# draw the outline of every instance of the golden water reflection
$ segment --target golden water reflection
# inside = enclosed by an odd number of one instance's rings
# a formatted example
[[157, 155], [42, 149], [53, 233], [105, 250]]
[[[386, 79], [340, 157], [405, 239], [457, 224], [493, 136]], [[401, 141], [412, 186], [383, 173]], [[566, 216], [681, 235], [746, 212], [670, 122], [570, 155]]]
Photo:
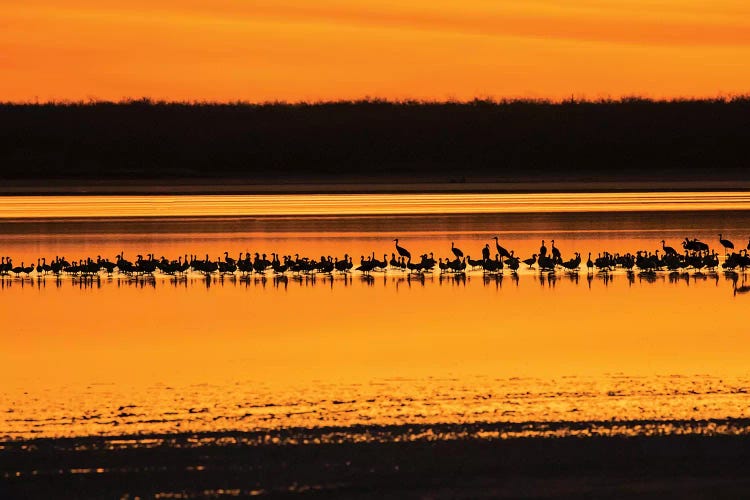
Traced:
[[441, 214], [593, 212], [672, 211], [701, 210], [750, 210], [750, 192], [720, 192], [625, 192], [603, 193], [455, 193], [445, 194], [429, 193], [407, 194], [225, 195], [179, 195], [35, 196], [13, 196], [0, 198], [0, 219], [35, 218], [114, 217], [263, 216]]
[[[608, 278], [560, 275], [552, 282], [534, 272], [487, 282], [479, 275], [469, 275], [466, 282], [413, 282], [389, 275], [366, 281], [357, 277], [307, 284], [289, 279], [286, 286], [230, 278], [210, 286], [175, 286], [165, 279], [152, 286], [114, 280], [97, 287], [24, 280], [6, 279], [0, 293], [0, 313], [3, 319], [0, 358], [0, 436], [14, 437], [171, 432], [186, 430], [247, 430], [340, 425], [421, 423], [640, 420], [746, 417], [750, 384], [747, 297], [733, 296], [729, 277], [721, 273], [673, 280], [665, 273], [652, 282], [616, 273]], [[304, 231], [289, 230], [299, 219], [276, 233], [272, 224], [250, 230], [191, 231], [192, 222], [168, 222], [164, 233], [153, 229], [162, 223], [142, 222], [121, 230], [121, 223], [65, 226], [41, 231], [33, 224], [3, 225], [3, 251], [17, 260], [64, 254], [70, 259], [99, 254], [111, 257], [119, 251], [176, 255], [206, 252], [219, 257], [225, 250], [339, 255], [391, 253], [395, 235], [414, 250], [449, 254], [451, 241], [473, 255], [500, 228], [503, 242], [524, 256], [538, 249], [541, 239], [554, 237], [566, 256], [577, 251], [656, 249], [663, 236], [675, 247], [687, 235], [715, 244], [718, 229], [736, 238], [750, 233], [747, 212], [682, 216], [660, 214], [588, 219], [586, 215], [528, 219], [461, 218], [414, 221], [370, 219], [370, 227], [354, 231], [339, 220], [316, 220]], [[231, 224], [256, 224], [242, 219]]]

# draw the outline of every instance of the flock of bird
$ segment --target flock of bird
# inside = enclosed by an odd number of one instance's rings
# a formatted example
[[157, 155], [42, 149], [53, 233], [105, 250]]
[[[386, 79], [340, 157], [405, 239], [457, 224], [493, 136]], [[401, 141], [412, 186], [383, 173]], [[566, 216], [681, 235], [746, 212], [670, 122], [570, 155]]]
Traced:
[[493, 274], [502, 273], [505, 268], [514, 273], [524, 266], [530, 269], [552, 272], [559, 268], [569, 272], [577, 272], [585, 266], [588, 272], [608, 272], [619, 268], [631, 271], [635, 268], [640, 272], [673, 271], [692, 269], [698, 271], [722, 268], [728, 271], [739, 269], [743, 271], [750, 267], [750, 240], [747, 247], [736, 252], [734, 244], [719, 234], [719, 243], [724, 251], [724, 260], [720, 263], [720, 256], [705, 243], [697, 239], [685, 238], [679, 252], [662, 240], [660, 250], [620, 254], [607, 252], [599, 253], [595, 259], [589, 252], [587, 262], [582, 262], [581, 253], [575, 252], [572, 258], [563, 259], [561, 251], [551, 239], [549, 250], [544, 239], [538, 252], [523, 260], [499, 244], [499, 237], [494, 237], [494, 255], [489, 242], [481, 250], [481, 259], [473, 259], [452, 243], [449, 257], [435, 259], [432, 252], [420, 255], [413, 260], [412, 254], [395, 239], [395, 250], [388, 259], [387, 252], [380, 261], [373, 253], [368, 257], [362, 256], [357, 266], [348, 253], [341, 258], [321, 255], [320, 259], [271, 253], [270, 261], [266, 254], [242, 252], [236, 260], [224, 252], [224, 258], [199, 258], [195, 255], [184, 255], [173, 261], [164, 257], [157, 259], [154, 254], [138, 255], [135, 261], [127, 260], [123, 251], [113, 261], [99, 257], [69, 262], [63, 257], [57, 256], [48, 262], [46, 258], [37, 259], [36, 265], [15, 265], [11, 257], [2, 257], [0, 261], [0, 276], [14, 275], [18, 277], [37, 275], [41, 278], [47, 275], [95, 276], [104, 273], [109, 275], [116, 273], [133, 276], [152, 275], [157, 272], [167, 275], [183, 275], [190, 272], [202, 273], [207, 276], [215, 274], [239, 274], [243, 275], [272, 273], [277, 274], [319, 274], [348, 273], [354, 270], [367, 275], [373, 272], [392, 270], [419, 274], [437, 271], [441, 273], [462, 273], [472, 270]]

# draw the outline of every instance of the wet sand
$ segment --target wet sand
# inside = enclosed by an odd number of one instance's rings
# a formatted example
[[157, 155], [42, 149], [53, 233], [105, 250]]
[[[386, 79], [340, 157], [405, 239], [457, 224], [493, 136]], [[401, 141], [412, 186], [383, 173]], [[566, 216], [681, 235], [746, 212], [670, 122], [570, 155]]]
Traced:
[[[0, 456], [0, 494], [5, 498], [207, 498], [266, 495], [271, 496], [312, 495], [347, 498], [470, 498], [483, 497], [522, 498], [599, 497], [700, 498], [742, 497], [750, 488], [745, 464], [750, 458], [750, 436], [671, 435], [673, 436], [526, 438], [491, 440], [473, 438], [454, 440], [420, 440], [408, 442], [362, 442], [277, 444], [272, 437], [259, 443], [253, 434], [227, 433], [196, 435], [141, 436], [135, 441], [119, 438], [85, 438], [21, 441], [2, 444]], [[368, 433], [366, 426], [355, 432]]]

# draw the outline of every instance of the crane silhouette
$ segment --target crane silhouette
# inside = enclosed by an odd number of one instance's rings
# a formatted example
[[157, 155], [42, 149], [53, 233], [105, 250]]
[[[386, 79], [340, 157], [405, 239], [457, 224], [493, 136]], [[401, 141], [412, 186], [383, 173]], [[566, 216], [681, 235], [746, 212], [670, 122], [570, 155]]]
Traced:
[[496, 246], [497, 252], [502, 258], [510, 258], [511, 254], [504, 247], [500, 246], [498, 241], [499, 239], [496, 235], [494, 238]]
[[731, 241], [724, 239], [721, 233], [719, 233], [719, 240], [720, 244], [724, 247], [725, 251], [725, 254], [727, 254], [729, 249], [734, 249], [734, 245]]
[[666, 255], [678, 255], [676, 251], [673, 247], [665, 245], [665, 240], [661, 240], [662, 246], [664, 251]]
[[546, 256], [547, 252], [547, 248], [545, 245], [545, 240], [542, 240], [542, 243], [538, 255], [542, 257]]
[[553, 260], [556, 264], [562, 261], [561, 257], [561, 253], [559, 249], [555, 246], [555, 241], [553, 238], [551, 241], [551, 252]]
[[409, 251], [402, 247], [398, 244], [399, 240], [398, 238], [393, 240], [395, 242], [395, 246], [396, 250], [401, 257], [405, 257], [407, 259], [411, 259], [411, 255]]
[[533, 268], [532, 267], [536, 262], [537, 258], [537, 254], [533, 254], [531, 258], [523, 260], [523, 263], [527, 264], [529, 268]]
[[458, 258], [462, 258], [464, 255], [463, 253], [459, 248], [455, 247], [455, 245], [453, 241], [451, 244], [451, 249], [454, 255]]

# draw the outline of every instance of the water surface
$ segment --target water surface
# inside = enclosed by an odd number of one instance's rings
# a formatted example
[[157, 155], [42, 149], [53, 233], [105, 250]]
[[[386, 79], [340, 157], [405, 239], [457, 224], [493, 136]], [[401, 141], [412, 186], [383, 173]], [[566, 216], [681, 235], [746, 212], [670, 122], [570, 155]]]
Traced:
[[[435, 276], [411, 279], [394, 272], [364, 280], [361, 276], [288, 279], [230, 277], [140, 280], [105, 276], [93, 283], [72, 280], [2, 278], [0, 306], [4, 322], [0, 360], [0, 435], [6, 438], [219, 430], [269, 430], [291, 427], [492, 422], [600, 422], [615, 419], [634, 422], [747, 417], [750, 383], [747, 296], [732, 291], [748, 279], [743, 273], [609, 274], [549, 275], [527, 270], [497, 279], [474, 273], [458, 279]], [[497, 234], [503, 245], [526, 257], [554, 237], [565, 258], [580, 250], [581, 254], [658, 249], [662, 238], [676, 248], [684, 237], [698, 237], [716, 247], [719, 231], [739, 245], [750, 235], [750, 211], [653, 212], [642, 208], [634, 213], [524, 213], [430, 216], [147, 218], [14, 220], [0, 224], [3, 253], [18, 262], [64, 254], [69, 259], [151, 253], [175, 258], [186, 253], [216, 257], [243, 252], [319, 255], [389, 255], [396, 237], [414, 253], [435, 252], [435, 258], [449, 256], [451, 241], [473, 256]]]

